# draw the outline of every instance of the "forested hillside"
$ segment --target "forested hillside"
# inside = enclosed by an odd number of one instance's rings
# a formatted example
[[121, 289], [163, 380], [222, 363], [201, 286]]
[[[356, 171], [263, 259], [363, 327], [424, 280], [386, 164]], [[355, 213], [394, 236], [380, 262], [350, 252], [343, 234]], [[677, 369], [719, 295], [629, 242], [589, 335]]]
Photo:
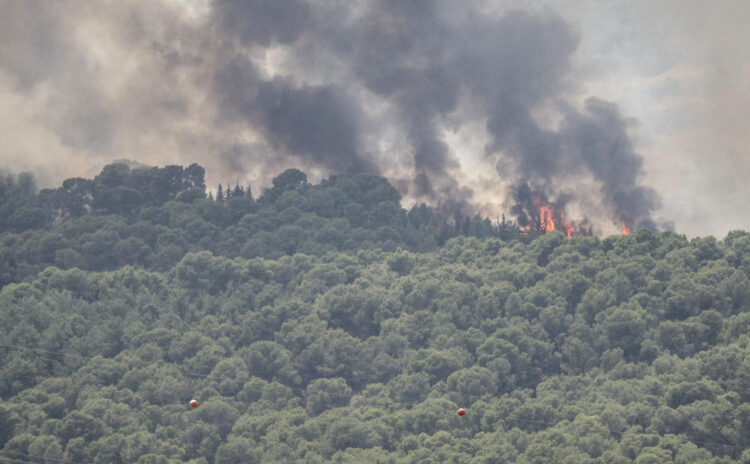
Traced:
[[69, 179], [59, 188], [36, 192], [31, 176], [4, 177], [0, 187], [0, 461], [46, 463], [526, 463], [750, 463], [750, 265], [750, 233], [733, 231], [722, 241], [641, 230], [629, 236], [596, 237], [520, 231], [512, 222], [476, 218], [440, 219], [428, 207], [401, 208], [399, 193], [383, 178], [365, 174], [339, 175], [312, 186], [301, 171], [286, 170], [256, 200], [247, 186], [224, 187], [219, 195], [207, 195], [200, 166], [133, 169], [118, 163], [107, 167], [94, 179]]
[[36, 275], [48, 266], [64, 269], [77, 268], [89, 271], [111, 270], [127, 265], [162, 271], [170, 270], [188, 252], [206, 251], [228, 257], [260, 257], [276, 259], [297, 253], [320, 256], [333, 251], [352, 251], [363, 249], [430, 251], [455, 235], [496, 236], [506, 239], [519, 238], [520, 231], [513, 221], [492, 221], [478, 217], [438, 219], [424, 204], [406, 211], [399, 205], [400, 195], [385, 178], [368, 174], [346, 174], [332, 177], [317, 185], [310, 185], [305, 174], [295, 168], [285, 171], [273, 180], [273, 187], [265, 190], [256, 201], [248, 187], [236, 185], [232, 188], [219, 186], [217, 196], [206, 195], [203, 168], [197, 165], [131, 169], [125, 164], [107, 165], [95, 179], [72, 178], [64, 181], [61, 187], [35, 193], [33, 175], [0, 176], [0, 286]]

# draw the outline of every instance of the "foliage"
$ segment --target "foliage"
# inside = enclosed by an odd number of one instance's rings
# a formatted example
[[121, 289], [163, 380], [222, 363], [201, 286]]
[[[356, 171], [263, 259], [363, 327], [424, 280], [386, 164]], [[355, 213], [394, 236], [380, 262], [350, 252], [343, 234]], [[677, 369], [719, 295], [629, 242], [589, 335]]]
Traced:
[[[750, 442], [750, 234], [734, 231], [721, 241], [645, 232], [603, 239], [550, 233], [525, 238], [481, 220], [443, 224], [424, 206], [401, 210], [398, 194], [383, 178], [361, 174], [335, 176], [315, 186], [299, 170], [286, 171], [255, 201], [247, 188], [226, 189], [212, 201], [203, 197], [202, 169], [142, 170], [113, 165], [92, 180], [66, 180], [67, 220], [5, 227], [0, 239], [0, 346], [0, 457], [18, 461], [49, 462], [220, 463], [411, 462], [520, 463], [747, 463]], [[49, 192], [37, 194], [21, 179], [6, 179], [4, 192], [22, 187], [32, 207], [47, 208]]]

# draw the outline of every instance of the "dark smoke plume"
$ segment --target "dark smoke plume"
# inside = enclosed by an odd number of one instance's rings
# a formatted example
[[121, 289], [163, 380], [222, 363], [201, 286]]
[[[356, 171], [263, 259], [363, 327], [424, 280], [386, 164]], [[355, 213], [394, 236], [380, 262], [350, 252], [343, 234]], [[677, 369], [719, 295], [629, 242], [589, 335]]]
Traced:
[[[280, 166], [296, 166], [326, 173], [367, 171], [387, 174], [409, 200], [430, 202], [446, 217], [474, 214], [476, 187], [465, 183], [460, 157], [446, 141], [445, 133], [472, 124], [486, 129], [485, 161], [498, 166], [498, 181], [509, 185], [534, 184], [559, 205], [565, 196], [571, 204], [579, 200], [569, 186], [585, 176], [597, 182], [606, 216], [595, 220], [654, 228], [652, 214], [660, 205], [654, 190], [638, 185], [642, 162], [628, 137], [626, 121], [611, 103], [589, 98], [581, 109], [570, 97], [577, 88], [571, 62], [579, 41], [571, 27], [555, 14], [511, 10], [499, 15], [482, 12], [482, 2], [450, 0], [395, 0], [344, 2], [337, 0], [213, 0], [202, 10], [189, 7], [201, 2], [170, 0], [146, 2], [124, 0], [109, 8], [83, 0], [71, 0], [62, 7], [35, 0], [11, 0], [0, 23], [0, 77], [10, 75], [24, 92], [44, 83], [63, 97], [62, 111], [49, 112], [49, 128], [60, 136], [64, 147], [94, 157], [137, 157], [138, 150], [164, 154], [166, 162], [199, 162], [222, 180], [243, 170], [256, 179], [277, 174]], [[111, 63], [96, 48], [97, 35], [85, 42], [80, 31], [96, 30], [107, 27], [107, 42], [115, 50]], [[28, 18], [26, 29], [13, 26], [18, 17]], [[122, 72], [131, 72], [131, 80], [119, 78]]]
[[643, 227], [655, 230], [657, 226], [651, 217], [652, 212], [660, 206], [659, 197], [653, 189], [638, 185], [638, 178], [642, 171], [642, 159], [636, 152], [625, 130], [626, 124], [614, 105], [596, 98], [589, 98], [585, 104], [585, 112], [581, 113], [571, 110], [567, 113], [561, 132], [567, 152], [580, 157], [580, 162], [588, 168], [601, 183], [601, 192], [604, 203], [610, 206], [615, 220], [624, 221], [630, 228]]
[[[220, 84], [221, 92], [230, 89], [228, 101], [242, 101], [245, 93], [255, 94], [245, 114], [264, 128], [271, 142], [299, 154], [306, 153], [317, 163], [340, 170], [377, 169], [366, 162], [366, 149], [360, 145], [359, 132], [367, 130], [365, 116], [357, 117], [356, 89], [362, 88], [392, 105], [391, 122], [402, 128], [411, 145], [412, 182], [407, 194], [440, 206], [448, 215], [472, 213], [472, 191], [456, 179], [457, 161], [440, 133], [463, 99], [472, 102], [475, 111], [470, 118], [484, 118], [491, 137], [485, 155], [513, 159], [519, 183], [544, 183], [552, 194], [565, 194], [554, 191], [553, 178], [571, 179], [584, 172], [592, 175], [601, 185], [602, 202], [610, 208], [612, 223], [623, 220], [634, 226], [656, 227], [650, 215], [660, 205], [655, 191], [638, 185], [642, 161], [627, 137], [625, 121], [611, 104], [590, 98], [580, 113], [563, 99], [572, 86], [570, 67], [579, 39], [559, 17], [512, 10], [499, 18], [488, 18], [469, 8], [462, 18], [456, 2], [390, 0], [385, 2], [366, 2], [358, 14], [333, 8], [313, 10], [300, 8], [294, 20], [296, 37], [282, 25], [277, 33], [254, 39], [237, 27], [225, 28], [236, 33], [239, 41], [258, 40], [267, 45], [270, 36], [298, 44], [292, 47], [292, 67], [301, 74], [317, 58], [337, 65], [348, 80], [335, 81], [324, 86], [294, 88], [278, 79], [239, 89]], [[563, 121], [557, 130], [544, 127], [534, 118], [533, 111], [546, 105], [562, 115]], [[275, 10], [274, 18], [292, 17], [292, 13]], [[253, 3], [244, 13], [253, 16], [258, 14]], [[242, 11], [233, 11], [232, 22], [242, 17]], [[218, 8], [220, 21], [227, 19], [224, 9]], [[320, 124], [315, 115], [324, 115], [328, 121]]]

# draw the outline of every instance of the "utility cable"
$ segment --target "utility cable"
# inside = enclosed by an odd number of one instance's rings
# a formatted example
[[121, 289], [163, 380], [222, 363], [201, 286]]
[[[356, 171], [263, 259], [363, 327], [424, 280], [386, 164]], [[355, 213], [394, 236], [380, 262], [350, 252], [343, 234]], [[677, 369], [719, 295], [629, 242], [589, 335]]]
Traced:
[[[41, 456], [37, 456], [19, 452], [15, 451], [8, 451], [0, 450], [0, 453], [9, 453], [13, 455], [17, 455], [29, 458], [38, 459], [42, 462], [52, 461], [56, 463], [67, 464], [80, 464], [82, 463], [71, 461]], [[6, 456], [0, 456], [0, 459], [4, 459], [8, 460], [12, 462], [31, 462], [29, 461], [18, 461]]]
[[[94, 360], [95, 357], [86, 356], [75, 353], [45, 350], [41, 349], [9, 344], [1, 344], [0, 348], [5, 348], [21, 350], [25, 350], [47, 356], [71, 355], [86, 360]], [[204, 378], [212, 378], [216, 379], [227, 378], [227, 376], [206, 374], [202, 374], [183, 370], [169, 363], [165, 364], [174, 368], [183, 375]], [[738, 449], [745, 449], [745, 447], [727, 443], [711, 442], [691, 440], [686, 437], [686, 441], [699, 445], [708, 446], [723, 446]], [[533, 423], [550, 427], [557, 425], [561, 421], [555, 422], [551, 422], [515, 417], [513, 420], [530, 423]], [[155, 363], [148, 363], [147, 361], [135, 360], [131, 360], [130, 363], [135, 364], [142, 364], [138, 367], [151, 367]], [[624, 432], [607, 431], [612, 435], [617, 435], [621, 438]], [[40, 376], [24, 376], [19, 374], [19, 377], [33, 378], [35, 379]], [[114, 360], [114, 358], [101, 358], [104, 359], [110, 359]], [[293, 389], [297, 391], [302, 389]], [[58, 359], [59, 362], [63, 362]]]

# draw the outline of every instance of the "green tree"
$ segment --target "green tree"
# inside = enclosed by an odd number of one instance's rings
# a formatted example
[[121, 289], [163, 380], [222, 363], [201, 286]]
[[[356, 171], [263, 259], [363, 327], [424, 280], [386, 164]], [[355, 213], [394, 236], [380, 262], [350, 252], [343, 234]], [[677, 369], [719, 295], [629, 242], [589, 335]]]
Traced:
[[331, 408], [345, 406], [349, 401], [352, 395], [352, 391], [343, 378], [334, 378], [330, 379], [319, 379], [315, 380], [308, 385], [305, 392], [306, 408], [308, 414], [315, 416]]
[[239, 437], [230, 437], [227, 441], [219, 446], [216, 453], [216, 464], [231, 464], [240, 462], [250, 464], [260, 463], [263, 457], [261, 452], [257, 450], [256, 444], [250, 439]]

